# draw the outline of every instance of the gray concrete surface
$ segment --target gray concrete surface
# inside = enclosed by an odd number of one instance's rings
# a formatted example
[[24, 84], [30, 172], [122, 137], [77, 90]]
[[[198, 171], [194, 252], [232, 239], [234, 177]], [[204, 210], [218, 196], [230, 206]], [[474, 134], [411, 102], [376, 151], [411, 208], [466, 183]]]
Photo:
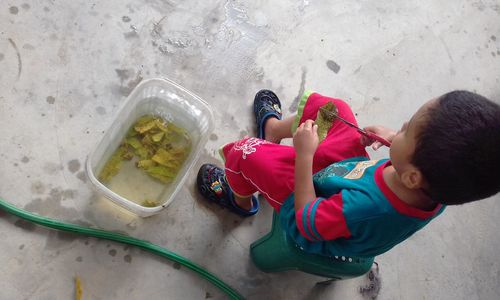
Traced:
[[[286, 115], [293, 113], [300, 94], [305, 88], [348, 100], [362, 125], [378, 123], [397, 128], [425, 101], [453, 89], [469, 89], [500, 102], [500, 0], [349, 1], [278, 0], [272, 1], [168, 1], [152, 0], [108, 1], [2, 0], [0, 6], [0, 197], [32, 212], [63, 220], [121, 232], [157, 243], [206, 267], [250, 299], [363, 299], [358, 290], [366, 278], [343, 281], [321, 288], [313, 284], [322, 278], [296, 272], [277, 274], [262, 273], [249, 261], [249, 244], [269, 230], [272, 210], [265, 204], [257, 216], [243, 220], [200, 199], [194, 189], [194, 178], [198, 167], [205, 162], [220, 162], [215, 150], [223, 143], [254, 133], [251, 105], [254, 93], [261, 88], [273, 89], [281, 97]], [[142, 78], [168, 77], [196, 93], [209, 102], [215, 113], [216, 128], [201, 157], [174, 203], [158, 215], [144, 219], [128, 214], [94, 193], [85, 175], [84, 164], [86, 157], [112, 122], [130, 91]], [[79, 276], [83, 283], [84, 299], [224, 299], [219, 290], [189, 270], [134, 248], [106, 241], [60, 233], [35, 226], [2, 213], [0, 223], [0, 299], [72, 299], [74, 292], [73, 276]], [[409, 240], [376, 259], [380, 263], [382, 283], [379, 299], [500, 299], [500, 208], [498, 195], [483, 201], [449, 209], [439, 218]], [[385, 157], [388, 151], [382, 150], [373, 157]]]

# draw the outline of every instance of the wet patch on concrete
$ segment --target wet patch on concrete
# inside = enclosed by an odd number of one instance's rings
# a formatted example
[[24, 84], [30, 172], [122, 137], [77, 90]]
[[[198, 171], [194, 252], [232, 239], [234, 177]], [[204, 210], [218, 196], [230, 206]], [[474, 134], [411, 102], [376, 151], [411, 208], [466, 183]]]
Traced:
[[209, 138], [211, 141], [215, 141], [218, 140], [218, 136], [216, 134], [212, 133], [209, 137]]
[[49, 163], [45, 163], [42, 169], [43, 169], [44, 172], [49, 175], [53, 175], [57, 173], [61, 170], [63, 170], [63, 167], [60, 165], [55, 163], [47, 162]]
[[52, 250], [60, 248], [69, 246], [71, 243], [78, 239], [82, 239], [82, 236], [79, 235], [74, 233], [62, 231], [49, 231], [48, 235], [46, 240], [45, 249], [50, 250]]
[[37, 182], [33, 182], [31, 186], [31, 192], [35, 194], [42, 194], [44, 193], [46, 189], [45, 185], [41, 182], [39, 181], [35, 181]]
[[72, 223], [82, 226], [92, 228], [94, 227], [93, 224], [90, 223], [84, 220], [76, 220], [72, 222]]
[[71, 232], [61, 231], [57, 231], [57, 232], [56, 236], [58, 240], [66, 242], [70, 242], [80, 237], [79, 235]]
[[4, 58], [4, 54], [2, 53], [0, 53], [0, 60], [1, 62]]
[[49, 196], [48, 200], [56, 201], [60, 201], [74, 198], [78, 192], [77, 190], [67, 189], [68, 190], [63, 190], [57, 187], [58, 188], [52, 188], [49, 193], [50, 198]]
[[46, 102], [50, 104], [54, 104], [55, 100], [55, 99], [53, 96], [49, 96], [46, 98]]
[[130, 29], [132, 30], [123, 34], [126, 39], [137, 38], [139, 37], [138, 30], [136, 26], [134, 25], [130, 25]]
[[85, 172], [83, 171], [80, 172], [75, 176], [84, 183], [88, 182], [87, 181], [87, 176]]
[[[177, 53], [180, 51], [192, 54], [192, 51], [184, 51], [188, 48], [194, 49], [200, 46], [200, 42], [193, 40], [191, 35], [186, 32], [177, 31], [175, 32], [169, 31], [167, 37], [167, 34], [163, 28], [162, 22], [167, 18], [163, 17], [158, 21], [153, 23], [153, 28], [149, 31], [151, 39], [151, 45], [157, 49], [160, 54], [167, 56]], [[204, 35], [208, 32], [199, 28], [203, 26], [197, 26], [193, 30], [200, 36]], [[203, 43], [210, 48], [211, 41], [208, 36]], [[186, 65], [182, 65], [181, 69], [186, 69]], [[231, 33], [235, 33], [233, 30]]]
[[80, 256], [78, 256], [75, 260], [75, 261], [80, 262], [84, 261], [82, 260], [84, 259]]
[[9, 12], [14, 15], [17, 15], [19, 11], [18, 7], [14, 6], [12, 6], [9, 8]]
[[137, 227], [137, 221], [135, 220], [131, 221], [130, 223], [126, 224], [127, 228], [132, 229], [130, 230], [135, 230]]
[[303, 67], [302, 70], [301, 81], [299, 90], [298, 95], [297, 95], [292, 103], [289, 108], [289, 111], [293, 113], [297, 111], [298, 105], [299, 102], [305, 91], [305, 84], [307, 72], [307, 69]]
[[248, 136], [248, 131], [246, 130], [240, 130], [239, 134], [239, 138], [246, 138], [244, 137]]
[[24, 229], [22, 230], [30, 231], [34, 231], [36, 228], [36, 224], [33, 223], [22, 219], [18, 219], [14, 224], [15, 226]]
[[338, 65], [335, 61], [331, 60], [327, 60], [326, 64], [328, 68], [334, 72], [336, 74], [338, 74], [340, 70], [340, 65]]
[[117, 252], [117, 250], [116, 249], [112, 249], [108, 251], [108, 254], [113, 257], [116, 256]]
[[79, 161], [80, 160], [75, 159], [68, 162], [68, 169], [71, 173], [75, 173], [76, 172], [80, 169], [81, 165]]
[[26, 3], [24, 3], [20, 6], [25, 10], [29, 10], [30, 9], [30, 5]]
[[118, 88], [118, 92], [123, 96], [128, 96], [135, 87], [141, 82], [143, 78], [141, 72], [142, 71], [137, 72], [137, 73], [133, 79], [131, 79], [126, 83], [124, 82], [133, 76], [134, 72], [134, 70], [130, 69], [115, 69], [115, 71], [120, 80], [120, 85]]
[[19, 250], [23, 250], [25, 246], [26, 245], [22, 244], [19, 246]]
[[497, 39], [495, 35], [493, 35], [490, 37], [492, 41], [496, 41], [496, 39]]
[[100, 106], [99, 106], [97, 107], [96, 108], [96, 112], [100, 115], [105, 115], [106, 113], [106, 109], [104, 107]]
[[121, 82], [122, 83], [129, 78], [134, 71], [135, 70], [129, 69], [115, 69], [115, 71]]
[[125, 262], [130, 263], [132, 262], [132, 256], [130, 254], [126, 254], [128, 255], [125, 255], [123, 259]]
[[24, 206], [25, 210], [42, 215], [51, 216], [64, 216], [65, 220], [77, 219], [78, 213], [75, 208], [70, 208], [62, 206], [61, 203], [62, 199], [70, 194], [74, 197], [76, 190], [69, 190], [65, 191], [57, 188], [50, 191], [50, 195], [43, 199], [41, 198], [35, 198], [29, 203]]
[[122, 19], [123, 22], [127, 23], [131, 21], [131, 18], [128, 16], [123, 16]]
[[230, 128], [230, 130], [234, 130], [239, 129], [240, 125], [238, 121], [236, 119], [234, 115], [227, 113], [229, 112], [224, 111], [222, 114], [222, 117], [225, 122], [224, 127]]
[[24, 44], [22, 48], [28, 50], [34, 50], [35, 48], [33, 45], [29, 44]]
[[30, 161], [28, 157], [27, 156], [23, 156], [21, 160], [22, 163], [28, 163]]
[[176, 262], [174, 262], [173, 265], [174, 269], [178, 269], [177, 270], [181, 269], [182, 265], [180, 263]]
[[359, 289], [360, 294], [366, 299], [376, 299], [378, 296], [382, 285], [378, 263], [374, 262], [369, 272], [365, 276], [365, 284], [360, 286]]

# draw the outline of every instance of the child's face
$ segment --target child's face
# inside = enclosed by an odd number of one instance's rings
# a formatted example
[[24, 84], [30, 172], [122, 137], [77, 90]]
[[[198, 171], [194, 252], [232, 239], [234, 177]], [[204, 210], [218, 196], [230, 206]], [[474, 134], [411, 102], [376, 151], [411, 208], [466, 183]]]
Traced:
[[390, 150], [390, 156], [391, 162], [397, 172], [401, 177], [403, 173], [410, 171], [415, 171], [415, 166], [411, 163], [413, 155], [417, 142], [417, 137], [420, 132], [420, 129], [423, 128], [426, 123], [426, 118], [428, 110], [436, 104], [437, 99], [432, 99], [421, 106], [408, 122], [405, 122], [394, 138]]

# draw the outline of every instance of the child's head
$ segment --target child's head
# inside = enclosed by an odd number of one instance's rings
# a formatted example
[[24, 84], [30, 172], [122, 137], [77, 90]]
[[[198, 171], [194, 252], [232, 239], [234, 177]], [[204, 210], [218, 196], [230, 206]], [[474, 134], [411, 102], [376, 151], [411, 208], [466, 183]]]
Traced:
[[390, 150], [391, 154], [391, 160], [401, 180], [410, 189], [423, 189], [434, 201], [449, 205], [465, 203], [485, 198], [495, 194], [500, 191], [500, 177], [497, 173], [500, 168], [500, 106], [480, 95], [465, 91], [454, 91], [425, 103], [413, 116], [409, 122], [405, 123], [394, 139]]

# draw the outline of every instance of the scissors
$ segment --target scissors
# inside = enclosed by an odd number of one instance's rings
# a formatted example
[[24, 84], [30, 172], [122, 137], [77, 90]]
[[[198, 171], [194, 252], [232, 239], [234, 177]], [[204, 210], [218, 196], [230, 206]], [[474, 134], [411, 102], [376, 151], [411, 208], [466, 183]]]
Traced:
[[321, 111], [333, 117], [337, 118], [344, 123], [349, 126], [356, 129], [357, 131], [370, 139], [377, 141], [388, 147], [390, 147], [392, 143], [382, 137], [373, 133], [367, 131], [363, 129], [348, 121], [341, 117], [336, 113], [328, 111], [322, 108], [320, 108]]

